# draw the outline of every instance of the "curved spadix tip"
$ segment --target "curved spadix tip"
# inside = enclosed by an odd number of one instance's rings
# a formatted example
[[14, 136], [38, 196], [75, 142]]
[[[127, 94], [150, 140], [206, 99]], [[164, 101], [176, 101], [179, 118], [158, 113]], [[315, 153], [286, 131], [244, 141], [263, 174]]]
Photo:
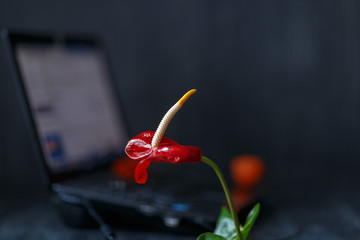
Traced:
[[182, 105], [187, 101], [189, 97], [195, 93], [196, 93], [197, 90], [195, 89], [193, 89], [184, 94], [182, 98], [177, 102]]

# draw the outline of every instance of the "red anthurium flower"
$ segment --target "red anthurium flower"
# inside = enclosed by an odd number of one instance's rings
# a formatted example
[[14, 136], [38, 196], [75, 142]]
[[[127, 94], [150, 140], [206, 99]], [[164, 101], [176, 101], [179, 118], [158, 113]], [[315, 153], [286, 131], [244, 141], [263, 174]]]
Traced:
[[132, 159], [140, 161], [137, 166], [135, 172], [135, 181], [141, 184], [145, 183], [148, 177], [147, 170], [151, 162], [181, 163], [186, 163], [201, 162], [201, 150], [199, 147], [189, 146], [183, 146], [168, 138], [163, 137], [165, 131], [172, 118], [190, 96], [196, 92], [196, 90], [191, 90], [182, 97], [165, 115], [160, 123], [156, 132], [152, 131], [146, 131], [136, 136], [129, 141], [125, 149], [128, 156]]
[[145, 183], [147, 179], [147, 172], [146, 170], [151, 162], [179, 163], [184, 163], [201, 162], [201, 157], [202, 155], [200, 147], [190, 146], [183, 146], [168, 138], [163, 137], [158, 147], [155, 149], [152, 148], [151, 143], [155, 133], [154, 131], [146, 131], [136, 136], [129, 141], [126, 147], [125, 151], [129, 157], [135, 160], [140, 160], [136, 168], [135, 173], [135, 178], [138, 183]]

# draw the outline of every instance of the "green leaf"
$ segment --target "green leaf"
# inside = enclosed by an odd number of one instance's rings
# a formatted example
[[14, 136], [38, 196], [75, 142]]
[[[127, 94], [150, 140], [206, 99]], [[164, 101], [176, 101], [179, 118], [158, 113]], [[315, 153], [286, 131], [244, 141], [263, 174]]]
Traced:
[[208, 233], [204, 233], [199, 236], [198, 236], [197, 240], [228, 240], [224, 237], [213, 233], [207, 232]]
[[236, 231], [234, 222], [230, 213], [225, 206], [223, 206], [219, 215], [214, 233], [214, 234], [219, 235], [225, 238], [225, 239], [229, 239], [236, 234]]
[[260, 210], [260, 205], [258, 202], [251, 210], [248, 215], [245, 222], [245, 227], [246, 225], [250, 225], [252, 226], [255, 222], [255, 221], [259, 214]]
[[231, 213], [228, 211], [227, 207], [223, 206], [222, 206], [219, 216], [217, 220], [216, 226], [217, 224], [218, 226], [220, 222], [225, 218], [230, 218], [232, 219]]
[[243, 228], [240, 228], [240, 230], [244, 240], [245, 240], [248, 238], [250, 231], [254, 224], [259, 214], [260, 210], [260, 205], [259, 203], [255, 205], [249, 213], [246, 219], [245, 224]]

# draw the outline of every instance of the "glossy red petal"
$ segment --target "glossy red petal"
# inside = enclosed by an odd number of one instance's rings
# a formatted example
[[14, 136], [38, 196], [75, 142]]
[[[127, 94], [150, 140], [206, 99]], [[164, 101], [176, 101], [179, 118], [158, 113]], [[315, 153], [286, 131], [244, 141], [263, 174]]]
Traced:
[[154, 133], [153, 131], [148, 131], [141, 133], [134, 137], [130, 140], [125, 148], [125, 151], [130, 158], [134, 160], [139, 160], [143, 159], [147, 157], [151, 154], [152, 150], [151, 143]]
[[136, 167], [135, 172], [135, 179], [137, 183], [144, 184], [146, 181], [148, 176], [147, 169], [152, 161], [156, 162], [179, 163], [190, 163], [201, 162], [202, 153], [200, 147], [188, 146], [183, 146], [168, 138], [164, 137], [158, 147], [156, 149], [152, 149], [151, 142], [155, 132], [151, 131], [146, 131], [136, 136], [129, 141], [125, 149], [128, 156], [132, 159], [137, 160], [141, 160]]
[[[134, 160], [140, 160], [144, 159], [149, 156], [152, 152], [153, 150], [151, 144], [152, 139], [155, 133], [154, 131], [147, 131], [142, 133], [141, 133], [134, 137], [130, 140], [125, 148], [125, 151], [130, 158]], [[160, 145], [179, 145], [179, 144], [172, 140], [164, 137], [161, 142]]]
[[158, 148], [154, 150], [152, 154], [147, 158], [148, 160], [156, 162], [179, 163], [190, 163], [201, 162], [202, 151], [199, 147], [191, 146], [184, 146], [177, 144], [175, 145], [161, 144]]
[[147, 169], [149, 166], [151, 162], [151, 161], [147, 159], [143, 159], [145, 160], [140, 161], [136, 167], [135, 172], [135, 181], [140, 184], [142, 184], [146, 183], [148, 176]]
[[125, 151], [126, 153], [131, 159], [136, 160], [140, 160], [144, 159], [149, 156], [152, 152], [151, 142], [150, 144], [141, 139], [137, 138], [134, 138], [130, 140], [125, 148]]

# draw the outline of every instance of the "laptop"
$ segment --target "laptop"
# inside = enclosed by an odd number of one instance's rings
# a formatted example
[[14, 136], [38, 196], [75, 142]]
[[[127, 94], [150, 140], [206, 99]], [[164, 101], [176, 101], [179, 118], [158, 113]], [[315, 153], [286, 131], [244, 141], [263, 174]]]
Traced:
[[[181, 171], [163, 171], [165, 181], [141, 185], [127, 181], [114, 174], [109, 167], [115, 160], [125, 156], [124, 149], [127, 142], [131, 137], [128, 132], [121, 99], [118, 91], [121, 87], [110, 74], [109, 66], [104, 49], [96, 37], [67, 35], [63, 34], [46, 34], [22, 33], [3, 30], [1, 35], [9, 56], [10, 63], [14, 70], [14, 79], [31, 137], [34, 150], [45, 184], [54, 195], [59, 207], [60, 214], [67, 223], [74, 226], [81, 226], [84, 222], [84, 211], [89, 212], [93, 219], [102, 218], [109, 224], [120, 223], [129, 227], [159, 227], [163, 229], [175, 229], [197, 231], [212, 230], [224, 198], [223, 193], [201, 187], [201, 179], [195, 176], [190, 187], [182, 185]], [[200, 185], [194, 184], [198, 180]]]

